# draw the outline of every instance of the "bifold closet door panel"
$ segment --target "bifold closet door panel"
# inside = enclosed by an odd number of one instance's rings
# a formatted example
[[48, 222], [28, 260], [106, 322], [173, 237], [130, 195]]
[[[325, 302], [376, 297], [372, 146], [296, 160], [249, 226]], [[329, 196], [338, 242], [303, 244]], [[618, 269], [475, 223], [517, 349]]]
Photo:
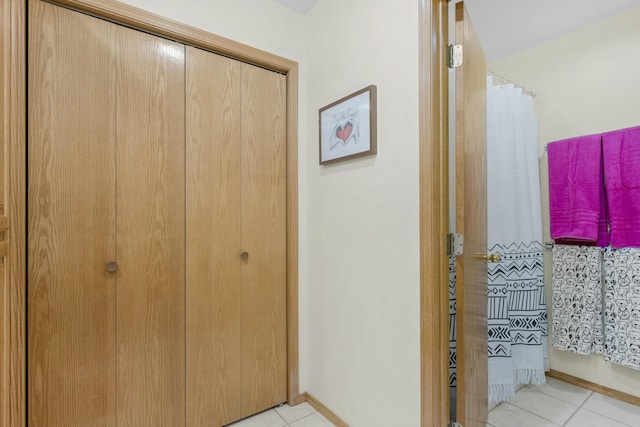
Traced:
[[118, 52], [116, 70], [118, 108], [116, 117], [117, 187], [117, 261], [119, 265], [116, 299], [117, 309], [117, 410], [119, 427], [183, 426], [185, 422], [185, 270], [184, 139], [185, 129], [184, 108], [185, 84], [184, 46], [161, 38], [118, 26], [117, 35]]
[[244, 416], [241, 409], [241, 306], [242, 287], [240, 281], [241, 256], [239, 215], [240, 211], [241, 87], [240, 80], [241, 62], [187, 46], [187, 103], [187, 169], [186, 203], [187, 269], [186, 273], [187, 313], [187, 372], [187, 425], [192, 427], [225, 425]]
[[246, 64], [242, 64], [242, 132], [241, 241], [242, 251], [247, 252], [249, 258], [242, 263], [242, 388], [243, 392], [242, 406], [245, 413], [255, 413], [287, 400], [286, 305], [286, 76]]
[[114, 73], [115, 57], [115, 27], [109, 23], [39, 1], [31, 1], [29, 5], [28, 144], [28, 382], [28, 426], [64, 427], [115, 426], [116, 385], [115, 346], [115, 275], [105, 271], [105, 263], [115, 259], [115, 128], [116, 106]]

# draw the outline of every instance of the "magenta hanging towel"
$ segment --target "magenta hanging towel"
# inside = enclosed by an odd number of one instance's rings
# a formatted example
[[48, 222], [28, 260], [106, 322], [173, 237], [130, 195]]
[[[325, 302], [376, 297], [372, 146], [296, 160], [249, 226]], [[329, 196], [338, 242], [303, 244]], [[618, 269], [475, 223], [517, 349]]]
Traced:
[[604, 172], [606, 181], [609, 222], [611, 234], [611, 244], [613, 248], [634, 247], [640, 247], [640, 127], [635, 127], [602, 134], [603, 148]]
[[607, 228], [607, 220], [602, 168], [602, 152], [601, 135], [591, 135], [561, 140], [548, 144], [549, 172], [550, 218], [551, 237], [558, 243], [567, 244], [596, 244], [603, 247], [608, 245], [609, 239]]

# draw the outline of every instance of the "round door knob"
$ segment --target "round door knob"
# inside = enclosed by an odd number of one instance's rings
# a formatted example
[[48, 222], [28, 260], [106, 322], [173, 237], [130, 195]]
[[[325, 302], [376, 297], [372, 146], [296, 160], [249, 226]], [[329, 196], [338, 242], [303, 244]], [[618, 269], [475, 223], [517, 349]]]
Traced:
[[498, 254], [489, 254], [485, 256], [485, 258], [488, 262], [495, 263], [500, 262], [501, 260], [501, 256]]
[[249, 253], [245, 251], [243, 252], [242, 252], [240, 256], [242, 260], [247, 261], [249, 258]]
[[116, 262], [112, 261], [110, 262], [108, 262], [105, 267], [107, 272], [108, 272], [112, 273], [117, 271], [118, 269], [118, 265]]

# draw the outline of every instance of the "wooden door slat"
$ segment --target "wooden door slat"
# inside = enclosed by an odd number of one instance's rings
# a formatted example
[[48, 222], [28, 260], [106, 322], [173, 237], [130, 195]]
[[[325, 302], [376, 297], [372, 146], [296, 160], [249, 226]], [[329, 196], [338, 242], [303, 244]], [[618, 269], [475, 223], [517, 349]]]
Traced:
[[195, 48], [187, 47], [187, 185], [186, 189], [187, 251], [186, 277], [187, 297], [187, 426], [225, 425], [243, 417], [241, 406], [241, 306], [242, 289], [240, 278], [241, 257], [240, 238], [240, 194], [241, 104], [241, 62]]
[[118, 427], [182, 426], [185, 422], [185, 299], [184, 182], [185, 176], [184, 135], [184, 45], [123, 27], [118, 27], [116, 65], [117, 127], [117, 253], [119, 268], [117, 275], [117, 355]]
[[55, 427], [115, 426], [115, 278], [105, 272], [104, 263], [115, 258], [115, 82], [113, 73], [115, 56], [115, 32], [112, 24], [39, 1], [29, 3], [29, 30], [28, 206], [28, 381], [29, 425]]
[[286, 76], [243, 63], [242, 74], [242, 153], [241, 248], [250, 256], [243, 263], [241, 272], [242, 284], [242, 413], [255, 413], [283, 402], [287, 401], [286, 306]]

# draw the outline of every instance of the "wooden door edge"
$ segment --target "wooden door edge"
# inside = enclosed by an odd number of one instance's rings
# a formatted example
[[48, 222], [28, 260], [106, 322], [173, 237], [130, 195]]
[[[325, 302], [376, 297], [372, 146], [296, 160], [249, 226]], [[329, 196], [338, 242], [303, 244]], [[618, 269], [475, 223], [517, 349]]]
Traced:
[[[0, 427], [23, 427], [27, 425], [26, 414], [26, 386], [27, 382], [26, 361], [26, 202], [26, 115], [26, 84], [27, 80], [26, 59], [26, 14], [28, 0], [5, 0], [3, 6], [7, 12], [4, 24], [9, 27], [10, 41], [3, 46], [2, 59], [8, 73], [4, 75], [2, 100], [10, 113], [7, 132], [3, 136], [7, 157], [7, 188], [5, 204], [10, 223], [10, 230], [23, 230], [23, 232], [10, 232], [10, 241], [7, 274], [11, 297], [9, 304], [9, 363], [8, 424]], [[298, 63], [145, 11], [134, 7], [110, 0], [60, 0], [53, 3], [76, 10], [132, 28], [148, 32], [180, 42], [285, 74], [287, 83], [287, 262], [287, 399], [291, 403], [300, 399], [299, 389], [298, 266]]]
[[[6, 335], [8, 332], [8, 305], [4, 295], [6, 279], [0, 282], [0, 385], [0, 427], [6, 426], [7, 411], [6, 409], [7, 400], [5, 390], [8, 390], [7, 370], [8, 364], [4, 362], [8, 360], [9, 353], [8, 338]], [[5, 129], [6, 120], [5, 111], [5, 103], [7, 100], [3, 93], [6, 93], [5, 68], [7, 64], [7, 54], [6, 50], [7, 44], [5, 43], [0, 49], [0, 80], [2, 83], [2, 91], [3, 95], [0, 100], [0, 134], [2, 138], [3, 147], [6, 146]], [[8, 19], [8, 2], [2, 2], [0, 5], [0, 21], [4, 24], [0, 30], [2, 40], [9, 40], [8, 33], [9, 27], [4, 25], [5, 20]], [[0, 203], [4, 203], [3, 199]]]
[[420, 220], [420, 291], [421, 377], [421, 426], [426, 427], [446, 426], [449, 420], [449, 387], [448, 338], [449, 326], [448, 299], [448, 257], [446, 253], [446, 236], [448, 229], [448, 74], [446, 63], [446, 53], [448, 26], [448, 11], [447, 0], [419, 0], [419, 128]]
[[296, 62], [288, 69], [286, 82], [287, 88], [287, 107], [286, 111], [287, 119], [287, 175], [286, 196], [287, 204], [286, 208], [287, 228], [287, 258], [286, 262], [287, 276], [287, 355], [288, 377], [287, 398], [289, 403], [295, 402], [299, 397], [299, 327], [298, 268], [299, 264], [298, 253], [299, 234], [298, 227], [298, 96], [298, 66]]
[[6, 13], [3, 25], [8, 27], [9, 40], [4, 42], [2, 55], [4, 69], [3, 100], [8, 116], [5, 123], [7, 127], [3, 136], [6, 169], [5, 198], [4, 202], [9, 223], [9, 248], [6, 260], [6, 285], [9, 293], [8, 344], [8, 361], [6, 386], [8, 390], [5, 403], [8, 412], [2, 420], [7, 424], [1, 427], [24, 427], [26, 423], [26, 75], [26, 0], [6, 0], [3, 4]]

